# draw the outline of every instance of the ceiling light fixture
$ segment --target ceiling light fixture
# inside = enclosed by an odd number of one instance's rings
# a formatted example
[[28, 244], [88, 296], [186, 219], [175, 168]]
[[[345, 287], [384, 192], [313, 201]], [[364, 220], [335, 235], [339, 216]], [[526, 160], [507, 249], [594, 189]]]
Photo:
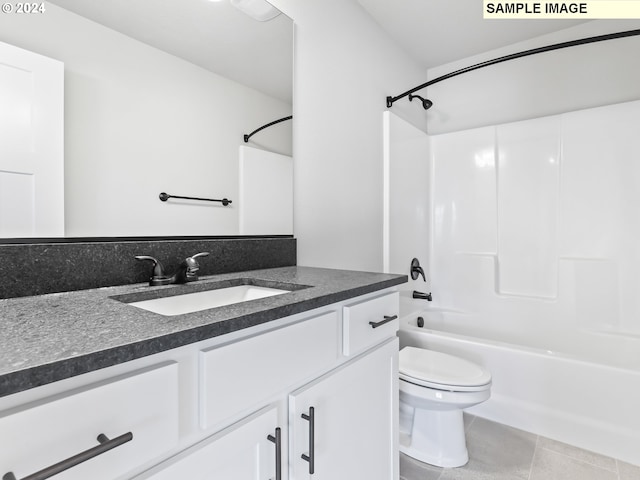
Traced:
[[235, 7], [256, 20], [262, 22], [273, 19], [281, 13], [278, 9], [265, 0], [230, 0], [230, 3]]

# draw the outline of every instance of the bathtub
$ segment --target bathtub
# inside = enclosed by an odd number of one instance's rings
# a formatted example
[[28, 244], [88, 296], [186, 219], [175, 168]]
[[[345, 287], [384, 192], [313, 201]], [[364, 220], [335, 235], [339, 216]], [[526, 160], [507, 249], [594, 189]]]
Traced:
[[[401, 313], [399, 336], [401, 347], [408, 345], [449, 353], [478, 363], [491, 371], [493, 379], [491, 399], [467, 411], [472, 414], [625, 461], [640, 466], [640, 371], [615, 365], [608, 365], [577, 357], [527, 345], [525, 341], [513, 342], [463, 334], [465, 316], [453, 311], [430, 309], [416, 311], [410, 314]], [[424, 328], [417, 327], [417, 316], [424, 318]], [[471, 323], [467, 331], [473, 331], [475, 323]]]

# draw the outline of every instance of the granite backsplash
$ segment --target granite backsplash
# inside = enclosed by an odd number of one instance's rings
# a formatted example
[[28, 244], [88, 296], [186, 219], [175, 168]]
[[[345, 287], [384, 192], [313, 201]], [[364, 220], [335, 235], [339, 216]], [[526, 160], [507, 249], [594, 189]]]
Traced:
[[200, 252], [210, 252], [209, 256], [198, 259], [201, 276], [216, 274], [296, 265], [296, 239], [289, 237], [265, 237], [203, 238], [190, 238], [77, 240], [9, 243], [0, 243], [0, 299], [139, 283], [148, 281], [153, 264], [135, 260], [135, 255], [147, 255], [157, 258], [163, 265], [167, 274], [173, 274], [181, 262], [187, 257]]

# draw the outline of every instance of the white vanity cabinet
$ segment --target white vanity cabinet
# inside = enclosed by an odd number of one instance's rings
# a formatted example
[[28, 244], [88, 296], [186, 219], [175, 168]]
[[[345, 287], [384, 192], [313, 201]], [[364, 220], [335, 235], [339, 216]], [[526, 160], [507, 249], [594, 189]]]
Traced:
[[289, 395], [289, 422], [291, 438], [291, 480], [308, 479], [327, 480], [346, 479], [388, 480], [398, 478], [397, 431], [398, 391], [398, 341], [397, 337], [399, 306], [398, 293], [394, 292], [363, 299], [356, 299], [342, 306], [343, 326], [342, 352], [353, 359]]
[[[225, 479], [234, 480], [353, 480], [398, 480], [397, 423], [398, 293], [387, 289], [295, 315], [88, 374], [93, 383], [72, 394], [62, 391], [50, 396], [56, 384], [45, 386], [48, 397], [26, 408], [8, 408], [0, 397], [0, 476], [12, 470], [18, 480], [60, 459], [61, 452], [77, 453], [77, 446], [102, 432], [109, 437], [120, 434], [124, 419], [135, 427], [132, 440], [106, 453], [52, 477], [56, 480], [94, 479], [113, 480]], [[41, 410], [40, 416], [20, 417], [20, 412], [29, 411], [66, 400], [64, 409]], [[99, 408], [102, 413], [88, 415], [97, 418], [84, 425], [81, 412]], [[57, 444], [59, 431], [63, 440], [70, 439], [68, 447]], [[114, 391], [104, 398], [99, 397], [105, 386]], [[94, 392], [88, 399], [77, 397], [86, 391]], [[83, 375], [68, 380], [81, 383]], [[48, 416], [58, 417], [45, 422], [41, 419]], [[25, 394], [35, 398], [38, 392]], [[7, 451], [4, 444], [13, 443]]]

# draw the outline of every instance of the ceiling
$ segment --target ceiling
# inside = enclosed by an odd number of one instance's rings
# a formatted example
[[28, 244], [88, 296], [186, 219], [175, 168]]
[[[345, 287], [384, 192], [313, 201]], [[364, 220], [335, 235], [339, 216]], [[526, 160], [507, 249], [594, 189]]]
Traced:
[[288, 103], [292, 101], [293, 28], [291, 19], [282, 14], [269, 21], [259, 22], [236, 9], [227, 1], [214, 2], [205, 0], [51, 0], [52, 3], [154, 47]]
[[[55, 4], [140, 41], [243, 84], [290, 103], [292, 96], [293, 29], [291, 20], [283, 14], [267, 22], [256, 21], [231, 6], [229, 1], [189, 0], [50, 0]], [[417, 62], [426, 69], [445, 64], [480, 53], [583, 23], [575, 20], [483, 20], [482, 15], [483, 0], [356, 0], [391, 37]]]
[[574, 26], [585, 22], [580, 20], [483, 20], [483, 0], [356, 0], [395, 41], [405, 51], [425, 68], [438, 66], [494, 49]]

